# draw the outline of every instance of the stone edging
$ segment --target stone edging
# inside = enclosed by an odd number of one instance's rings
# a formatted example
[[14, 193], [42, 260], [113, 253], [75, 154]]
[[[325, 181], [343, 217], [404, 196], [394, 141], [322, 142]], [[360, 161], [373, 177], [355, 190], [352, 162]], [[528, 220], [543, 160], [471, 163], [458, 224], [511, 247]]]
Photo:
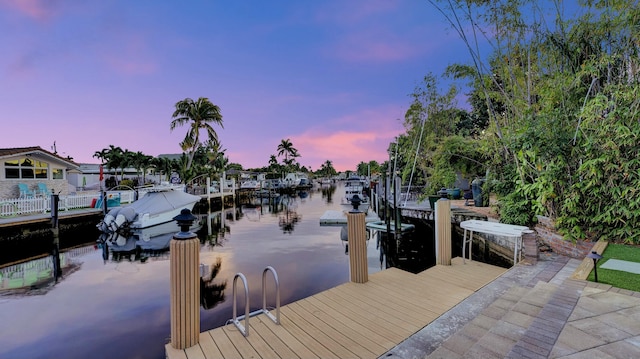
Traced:
[[[582, 262], [570, 277], [571, 279], [582, 280], [587, 280], [588, 277], [594, 266], [593, 260], [591, 258], [585, 257]], [[598, 254], [602, 255], [608, 244], [607, 241], [600, 240], [596, 242], [592, 248], [592, 251], [596, 251]]]

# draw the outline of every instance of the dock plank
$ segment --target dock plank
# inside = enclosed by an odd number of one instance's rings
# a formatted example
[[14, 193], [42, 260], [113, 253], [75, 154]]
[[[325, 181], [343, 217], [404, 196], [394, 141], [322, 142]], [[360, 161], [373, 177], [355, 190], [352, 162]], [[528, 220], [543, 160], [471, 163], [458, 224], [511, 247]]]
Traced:
[[[305, 359], [310, 359], [321, 358], [316, 353], [316, 351], [322, 351], [322, 349], [310, 349], [309, 347], [322, 346], [311, 338], [300, 338], [300, 336], [294, 336], [295, 332], [284, 329], [282, 325], [278, 325], [263, 315], [261, 315], [255, 318], [261, 322], [264, 326], [270, 330], [272, 334], [276, 336], [294, 353], [296, 353], [297, 357]], [[322, 348], [326, 350], [323, 346]]]
[[[399, 295], [394, 294], [386, 290], [376, 289], [374, 285], [370, 284], [369, 285], [357, 288], [350, 287], [340, 288], [343, 292], [348, 293], [356, 298], [364, 305], [370, 306], [376, 310], [386, 311], [396, 316], [402, 320], [410, 324], [412, 328], [414, 328], [425, 322], [417, 315], [416, 310], [412, 305], [408, 303]], [[420, 315], [426, 315], [422, 311]], [[430, 314], [435, 315], [432, 311]]]
[[202, 347], [198, 345], [194, 345], [185, 349], [184, 351], [187, 358], [196, 359], [206, 359], [205, 355], [203, 352]]
[[[261, 338], [263, 343], [269, 347], [276, 354], [278, 358], [301, 358], [292, 351], [286, 343], [285, 343], [269, 329], [265, 326], [264, 322], [258, 319], [260, 316], [264, 317], [266, 315], [262, 314], [257, 317], [252, 319], [251, 326]], [[256, 351], [262, 354], [263, 351], [259, 347], [252, 343]], [[247, 339], [251, 342], [253, 336], [250, 335]]]
[[374, 321], [380, 321], [379, 326], [392, 326], [395, 331], [400, 335], [408, 335], [412, 333], [415, 326], [408, 323], [397, 316], [393, 312], [393, 310], [386, 310], [385, 306], [375, 307], [369, 303], [365, 304], [357, 296], [353, 296], [343, 291], [334, 291], [330, 293], [326, 292], [319, 293], [339, 301], [342, 303], [349, 303], [356, 306], [366, 305], [375, 309], [369, 312], [375, 318]]
[[359, 323], [354, 317], [349, 317], [325, 304], [317, 297], [305, 298], [304, 302], [315, 308], [314, 314], [327, 323], [367, 348], [376, 352], [379, 350], [385, 351], [393, 347], [394, 343], [363, 325]]
[[280, 315], [281, 325], [276, 325], [262, 313], [250, 319], [249, 337], [244, 337], [234, 326], [228, 325], [201, 333], [199, 344], [187, 350], [174, 350], [168, 343], [165, 351], [167, 359], [184, 358], [192, 359], [199, 358], [215, 359], [220, 358], [377, 358], [418, 331], [464, 299], [506, 271], [506, 269], [478, 262], [468, 262], [462, 265], [462, 260], [455, 258], [450, 266], [436, 266], [418, 274], [414, 274], [393, 268], [370, 275], [367, 283], [346, 283], [309, 297], [282, 306]]
[[221, 327], [216, 330], [212, 330], [208, 332], [212, 338], [219, 350], [223, 358], [240, 358], [241, 356], [236, 348], [229, 338], [228, 338], [224, 329], [226, 327]]
[[[266, 348], [269, 346], [264, 346], [259, 342], [263, 340], [255, 335], [246, 338], [234, 325], [227, 325], [222, 327], [224, 332], [237, 351], [239, 352], [241, 358], [256, 358], [260, 357], [255, 349], [253, 345], [257, 345], [262, 351], [263, 349], [262, 357], [267, 358], [277, 358], [274, 351]], [[247, 345], [248, 342], [251, 345]]]
[[334, 340], [334, 338], [316, 327], [304, 317], [299, 315], [297, 312], [292, 309], [292, 305], [287, 305], [287, 308], [282, 308], [281, 314], [287, 317], [304, 331], [308, 335], [319, 341], [326, 348], [333, 354], [327, 357], [333, 357], [334, 354], [336, 358], [345, 358], [354, 357], [357, 355], [350, 351], [345, 347], [341, 345], [339, 341]]
[[222, 354], [216, 345], [211, 336], [208, 332], [200, 333], [199, 340], [199, 344], [205, 356], [205, 358], [210, 359], [221, 358]]
[[313, 326], [328, 336], [334, 341], [338, 343], [343, 347], [348, 349], [354, 355], [359, 358], [371, 358], [375, 354], [356, 340], [346, 335], [315, 315], [314, 309], [301, 303], [301, 301], [297, 301], [287, 306], [289, 307]]
[[369, 308], [362, 310], [363, 306], [356, 305], [351, 301], [342, 300], [337, 296], [329, 296], [324, 293], [319, 293], [316, 297], [333, 310], [337, 311], [359, 323], [369, 330], [374, 330], [368, 328], [375, 328], [378, 335], [384, 336], [385, 340], [389, 340], [396, 343], [405, 339], [408, 332], [403, 333], [403, 328], [389, 322], [390, 317], [382, 317], [377, 310], [375, 314]]

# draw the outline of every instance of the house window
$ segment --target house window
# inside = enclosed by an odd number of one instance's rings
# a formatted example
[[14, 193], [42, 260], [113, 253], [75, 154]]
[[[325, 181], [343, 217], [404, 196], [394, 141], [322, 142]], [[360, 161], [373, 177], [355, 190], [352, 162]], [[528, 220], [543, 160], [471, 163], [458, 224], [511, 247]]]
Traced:
[[55, 179], [62, 179], [64, 178], [64, 174], [63, 169], [58, 168], [54, 168], [53, 170], [52, 168], [52, 178]]
[[18, 159], [5, 161], [4, 165], [5, 167], [5, 178], [10, 179], [48, 179], [48, 163], [25, 157]]
[[19, 160], [15, 159], [17, 160], [13, 160], [5, 161], [5, 178], [8, 179], [16, 179], [20, 178], [19, 164]]

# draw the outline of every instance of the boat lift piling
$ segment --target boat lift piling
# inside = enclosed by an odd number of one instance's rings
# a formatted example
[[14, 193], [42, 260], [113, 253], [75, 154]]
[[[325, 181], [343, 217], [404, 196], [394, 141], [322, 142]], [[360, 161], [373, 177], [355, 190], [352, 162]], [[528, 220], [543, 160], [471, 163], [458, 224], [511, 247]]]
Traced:
[[170, 242], [170, 288], [171, 344], [173, 348], [184, 349], [198, 344], [200, 331], [200, 286], [199, 263], [199, 250], [200, 244], [196, 234], [189, 231], [190, 226], [196, 218], [189, 209], [185, 208], [174, 218], [180, 226], [180, 232], [175, 234]]
[[435, 226], [436, 264], [443, 265], [451, 265], [452, 250], [451, 241], [451, 202], [446, 198], [446, 194], [442, 193], [440, 198], [435, 205]]
[[368, 268], [367, 257], [366, 240], [365, 213], [358, 210], [361, 200], [356, 194], [352, 199], [353, 210], [347, 213], [347, 222], [348, 240], [349, 252], [350, 274], [350, 281], [356, 283], [366, 283], [368, 280]]

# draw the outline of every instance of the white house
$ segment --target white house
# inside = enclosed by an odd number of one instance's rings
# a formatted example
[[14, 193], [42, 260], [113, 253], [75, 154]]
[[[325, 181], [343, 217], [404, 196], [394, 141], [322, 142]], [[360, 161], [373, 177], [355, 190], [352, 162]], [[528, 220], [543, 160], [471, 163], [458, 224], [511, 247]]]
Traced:
[[45, 150], [38, 146], [33, 147], [13, 148], [0, 148], [0, 198], [16, 198], [20, 197], [20, 186], [24, 186], [27, 190], [33, 192], [36, 196], [39, 192], [38, 184], [44, 184], [49, 192], [58, 193], [62, 195], [66, 195], [70, 193], [68, 180], [70, 173], [79, 173], [79, 165], [70, 160]]

